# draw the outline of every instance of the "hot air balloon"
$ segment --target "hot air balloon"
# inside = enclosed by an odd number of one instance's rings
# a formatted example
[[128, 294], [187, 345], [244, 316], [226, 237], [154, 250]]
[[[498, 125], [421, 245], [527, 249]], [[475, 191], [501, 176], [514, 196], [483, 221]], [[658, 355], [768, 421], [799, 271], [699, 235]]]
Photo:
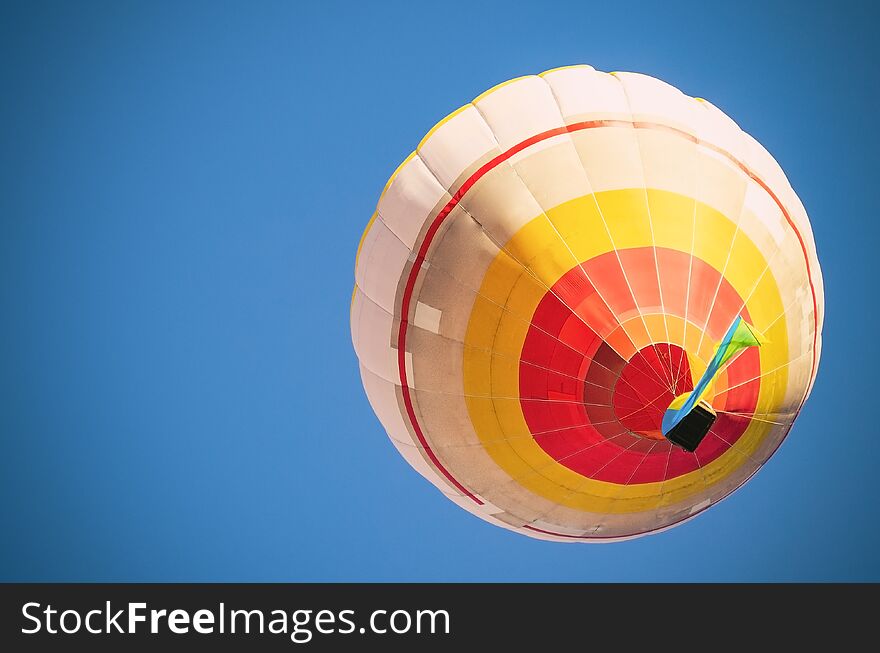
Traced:
[[358, 248], [351, 314], [352, 336], [367, 397], [392, 442], [407, 462], [455, 503], [490, 523], [533, 537], [559, 541], [614, 541], [660, 531], [696, 516], [743, 485], [781, 445], [811, 390], [820, 358], [824, 287], [807, 213], [774, 158], [718, 108], [647, 75], [602, 72], [581, 64], [514, 79], [491, 89], [437, 123], [389, 179]]

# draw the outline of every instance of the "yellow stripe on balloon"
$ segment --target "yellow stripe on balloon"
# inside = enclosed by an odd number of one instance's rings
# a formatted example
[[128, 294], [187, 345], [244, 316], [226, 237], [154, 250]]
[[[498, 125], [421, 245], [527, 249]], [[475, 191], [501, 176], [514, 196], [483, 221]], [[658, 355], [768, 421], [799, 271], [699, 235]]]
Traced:
[[[766, 260], [742, 232], [738, 233], [728, 262], [727, 252], [736, 230], [734, 223], [716, 210], [693, 199], [665, 191], [648, 189], [646, 205], [644, 189], [606, 191], [572, 200], [527, 223], [504, 247], [516, 259], [501, 251], [487, 270], [480, 292], [493, 301], [476, 300], [465, 335], [464, 386], [467, 406], [474, 428], [489, 455], [516, 481], [536, 494], [561, 505], [584, 511], [630, 513], [676, 503], [730, 474], [755, 450], [773, 425], [753, 420], [734, 446], [705, 467], [664, 482], [623, 485], [585, 478], [551, 458], [533, 438], [520, 436], [529, 431], [518, 400], [491, 397], [519, 398], [519, 377], [496, 356], [491, 363], [478, 349], [493, 349], [520, 357], [529, 326], [523, 319], [532, 317], [545, 292], [543, 285], [551, 287], [574, 265], [573, 251], [580, 262], [614, 250], [606, 229], [611, 232], [615, 248], [659, 246], [691, 253], [693, 220], [696, 214], [698, 232], [722, 234], [717, 244], [705, 238], [693, 243], [694, 255], [719, 271], [725, 269], [725, 277], [744, 299], [757, 329], [766, 331], [770, 321], [783, 312], [779, 292], [769, 270], [755, 287], [755, 276], [766, 268]], [[761, 370], [774, 370], [788, 359], [786, 320], [781, 316], [766, 334], [772, 344], [760, 349]], [[666, 315], [689, 352], [702, 339], [699, 359], [708, 360], [714, 344], [692, 323]], [[784, 367], [771, 375], [772, 383], [761, 383], [756, 412], [772, 412], [784, 395], [787, 379]], [[661, 341], [659, 320], [650, 316], [628, 320], [621, 328], [629, 340], [640, 346], [650, 338]], [[651, 237], [647, 206], [659, 228]], [[529, 264], [541, 285], [516, 262]], [[492, 302], [504, 304], [505, 311]]]

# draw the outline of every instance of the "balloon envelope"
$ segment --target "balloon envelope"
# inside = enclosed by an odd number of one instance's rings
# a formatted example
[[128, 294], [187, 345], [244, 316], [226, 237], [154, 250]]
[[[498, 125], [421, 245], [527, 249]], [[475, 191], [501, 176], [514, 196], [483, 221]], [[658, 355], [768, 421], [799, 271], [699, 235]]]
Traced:
[[[438, 123], [389, 179], [358, 248], [350, 324], [365, 391], [390, 440], [409, 464], [459, 506], [496, 525], [534, 537], [563, 541], [609, 541], [655, 532], [695, 516], [741, 486], [779, 447], [809, 394], [819, 362], [823, 308], [822, 278], [807, 214], [773, 157], [720, 110], [652, 77], [631, 73], [604, 73], [587, 66], [572, 66], [512, 80], [491, 89]], [[664, 439], [661, 427], [667, 408], [695, 388], [726, 332], [739, 316], [763, 336], [762, 345], [737, 351], [700, 392], [718, 416], [695, 451], [689, 452]]]

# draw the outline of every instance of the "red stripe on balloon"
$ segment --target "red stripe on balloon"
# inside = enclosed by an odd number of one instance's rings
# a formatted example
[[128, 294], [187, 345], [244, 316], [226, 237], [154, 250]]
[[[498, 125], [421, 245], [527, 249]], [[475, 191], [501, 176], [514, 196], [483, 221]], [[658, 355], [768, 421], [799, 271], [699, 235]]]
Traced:
[[[520, 400], [523, 416], [536, 443], [554, 460], [582, 476], [614, 484], [658, 483], [695, 470], [713, 461], [740, 438], [747, 424], [721, 416], [716, 425], [717, 434], [728, 444], [706, 439], [694, 455], [684, 452], [670, 452], [671, 445], [660, 435], [661, 421], [667, 407], [675, 397], [693, 388], [688, 357], [678, 345], [657, 342], [624, 359], [596, 335], [596, 324], [590, 314], [576, 315], [568, 306], [578, 306], [584, 296], [627, 296], [628, 306], [660, 313], [655, 256], [671, 268], [687, 273], [690, 256], [684, 252], [646, 246], [605, 253], [573, 266], [538, 302], [523, 344], [519, 372]], [[737, 313], [752, 321], [741, 297], [718, 271], [698, 258], [689, 266], [700, 276], [707, 294], [715, 294], [718, 306], [706, 330], [718, 340]], [[755, 348], [728, 365], [728, 378], [747, 380], [760, 376], [760, 363]], [[756, 408], [758, 382], [735, 395], [736, 411], [748, 413]], [[681, 297], [665, 313], [680, 318], [685, 316]], [[604, 273], [610, 269], [620, 270], [618, 255], [629, 273], [629, 279]], [[560, 288], [573, 288], [564, 304], [558, 299]], [[571, 326], [569, 334], [564, 340], [560, 333]], [[674, 390], [669, 386], [673, 378], [676, 382]], [[658, 458], [663, 464], [651, 464]]]

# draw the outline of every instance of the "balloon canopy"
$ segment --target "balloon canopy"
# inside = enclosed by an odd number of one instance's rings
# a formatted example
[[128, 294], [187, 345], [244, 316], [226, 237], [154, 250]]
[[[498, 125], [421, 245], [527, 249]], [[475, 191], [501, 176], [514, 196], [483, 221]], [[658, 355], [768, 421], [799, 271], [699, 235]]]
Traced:
[[[654, 78], [634, 73], [604, 73], [587, 66], [570, 66], [512, 80], [489, 90], [437, 123], [389, 179], [358, 248], [351, 312], [352, 336], [367, 397], [395, 447], [413, 467], [455, 503], [489, 522], [536, 538], [564, 541], [607, 541], [647, 534], [678, 524], [722, 500], [752, 476], [780, 446], [810, 392], [820, 357], [823, 314], [823, 283], [807, 213], [774, 158], [719, 109]], [[707, 415], [708, 428], [692, 452], [666, 437], [669, 426], [698, 404]]]

